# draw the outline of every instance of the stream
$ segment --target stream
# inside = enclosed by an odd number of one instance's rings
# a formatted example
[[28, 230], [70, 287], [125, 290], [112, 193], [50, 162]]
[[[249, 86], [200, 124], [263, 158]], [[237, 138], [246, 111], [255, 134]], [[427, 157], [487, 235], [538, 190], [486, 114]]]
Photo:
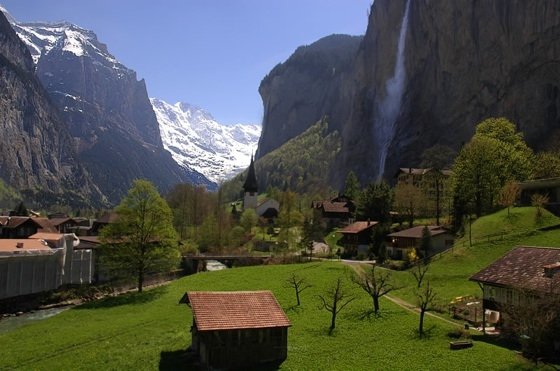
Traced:
[[12, 317], [6, 317], [0, 318], [0, 335], [7, 333], [16, 329], [24, 325], [52, 317], [62, 312], [72, 308], [72, 306], [63, 306], [65, 307], [49, 308], [50, 309], [37, 310], [33, 312], [25, 313], [21, 315]]

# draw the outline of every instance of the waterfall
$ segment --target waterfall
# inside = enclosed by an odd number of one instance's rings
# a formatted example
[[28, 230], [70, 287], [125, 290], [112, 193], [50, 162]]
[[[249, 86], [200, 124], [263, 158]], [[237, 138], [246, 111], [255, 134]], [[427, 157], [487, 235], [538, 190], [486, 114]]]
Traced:
[[395, 66], [393, 75], [386, 83], [386, 95], [379, 107], [377, 120], [374, 123], [374, 131], [376, 146], [378, 153], [378, 157], [377, 180], [380, 180], [384, 172], [386, 159], [389, 148], [395, 134], [395, 122], [400, 111], [405, 84], [406, 76], [406, 72], [404, 62], [404, 55], [406, 40], [406, 36], [408, 25], [408, 20], [410, 0], [407, 0], [404, 14], [401, 25], [397, 47], [397, 53]]

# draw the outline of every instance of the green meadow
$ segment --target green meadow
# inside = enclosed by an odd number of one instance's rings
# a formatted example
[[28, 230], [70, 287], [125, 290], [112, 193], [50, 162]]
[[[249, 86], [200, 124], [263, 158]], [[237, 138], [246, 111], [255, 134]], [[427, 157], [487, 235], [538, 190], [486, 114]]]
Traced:
[[[381, 302], [381, 315], [377, 318], [370, 313], [371, 299], [349, 280], [353, 270], [342, 262], [314, 262], [305, 264], [257, 266], [202, 273], [182, 278], [164, 286], [148, 290], [140, 294], [132, 293], [82, 305], [50, 318], [30, 324], [0, 335], [0, 369], [35, 370], [119, 369], [162, 370], [193, 369], [186, 361], [185, 352], [191, 341], [189, 329], [193, 321], [190, 307], [177, 303], [187, 290], [272, 290], [292, 323], [288, 337], [288, 358], [280, 367], [286, 370], [521, 370], [535, 368], [514, 350], [496, 344], [495, 339], [472, 332], [474, 347], [462, 350], [450, 350], [448, 333], [458, 327], [429, 315], [426, 319], [427, 338], [417, 337], [418, 315], [402, 308], [383, 298]], [[454, 250], [433, 262], [427, 277], [432, 281], [442, 304], [456, 296], [470, 294], [480, 295], [478, 285], [468, 281], [468, 277], [500, 256], [516, 245], [555, 245], [560, 239], [560, 231], [537, 232], [529, 218], [534, 218], [534, 209], [514, 209], [519, 216], [505, 219], [502, 212], [478, 220], [473, 226], [473, 234], [483, 241], [485, 224], [497, 218], [499, 223], [491, 229], [508, 228], [510, 236], [491, 242], [480, 242], [470, 247], [459, 240]], [[340, 276], [345, 276], [346, 289], [357, 298], [338, 315], [336, 331], [329, 337], [330, 313], [320, 309], [318, 296]], [[284, 282], [293, 273], [305, 278], [313, 286], [302, 293], [302, 306], [295, 307], [295, 293]], [[408, 272], [395, 272], [396, 282], [404, 287], [392, 294], [414, 303], [412, 281]], [[550, 226], [559, 220], [547, 215]]]

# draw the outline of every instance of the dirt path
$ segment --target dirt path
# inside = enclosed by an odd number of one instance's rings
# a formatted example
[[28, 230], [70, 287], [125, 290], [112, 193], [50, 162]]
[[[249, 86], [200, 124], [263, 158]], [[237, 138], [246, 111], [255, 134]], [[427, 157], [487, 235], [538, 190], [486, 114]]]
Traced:
[[[414, 305], [406, 301], [388, 294], [384, 296], [384, 297], [394, 303], [406, 310], [416, 314], [420, 314], [420, 309]], [[343, 261], [343, 263], [351, 267], [357, 274], [362, 275], [364, 272], [362, 263], [355, 262], [349, 262]], [[426, 312], [426, 315], [456, 326], [462, 326], [462, 324], [448, 319], [434, 313], [430, 312]]]

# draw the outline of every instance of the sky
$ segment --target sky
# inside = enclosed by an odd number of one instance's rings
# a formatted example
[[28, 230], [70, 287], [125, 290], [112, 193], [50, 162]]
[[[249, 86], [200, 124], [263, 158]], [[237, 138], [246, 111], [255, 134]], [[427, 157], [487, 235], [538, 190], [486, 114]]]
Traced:
[[54, 22], [64, 20], [95, 32], [99, 40], [107, 45], [111, 54], [127, 67], [136, 71], [139, 79], [145, 79], [149, 95], [173, 103], [180, 101], [196, 105], [210, 112], [218, 122], [226, 124], [243, 123], [261, 123], [263, 109], [258, 90], [260, 82], [274, 66], [286, 60], [298, 46], [311, 44], [321, 38], [333, 34], [363, 35], [366, 30], [368, 13], [373, 0], [161, 0], [157, 1], [139, 0], [0, 0], [0, 4], [19, 22], [43, 21]]

